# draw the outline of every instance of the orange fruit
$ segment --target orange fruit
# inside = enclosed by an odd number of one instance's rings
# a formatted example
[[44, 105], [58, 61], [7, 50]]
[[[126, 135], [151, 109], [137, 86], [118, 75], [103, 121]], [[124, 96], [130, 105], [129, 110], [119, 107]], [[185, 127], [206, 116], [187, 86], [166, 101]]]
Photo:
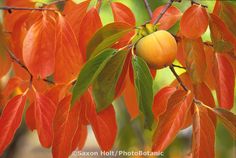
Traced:
[[172, 64], [176, 57], [177, 51], [177, 44], [174, 37], [168, 32], [163, 30], [159, 30], [161, 31], [157, 31], [146, 36], [139, 40], [136, 46], [136, 54], [145, 60], [150, 67], [156, 69], [160, 69], [164, 67], [168, 66]]

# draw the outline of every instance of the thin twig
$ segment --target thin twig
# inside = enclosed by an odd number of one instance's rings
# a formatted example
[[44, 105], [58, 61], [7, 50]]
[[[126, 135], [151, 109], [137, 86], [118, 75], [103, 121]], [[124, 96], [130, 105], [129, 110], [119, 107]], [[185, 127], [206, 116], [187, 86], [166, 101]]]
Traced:
[[33, 86], [32, 85], [33, 80], [33, 76], [27, 67], [19, 60], [9, 48], [7, 48], [7, 51], [10, 57], [13, 61], [19, 65], [25, 70], [27, 70], [25, 71], [29, 74], [30, 78], [30, 82], [29, 87]]
[[185, 86], [183, 82], [178, 75], [175, 70], [173, 66], [172, 65], [168, 67], [170, 68], [170, 69], [173, 74], [179, 83], [183, 88], [185, 91], [189, 91], [189, 89]]
[[47, 8], [34, 8], [22, 7], [8, 6], [2, 6], [1, 5], [0, 10], [6, 10], [10, 12], [13, 10], [22, 10], [37, 11], [57, 11], [55, 9]]
[[172, 65], [173, 67], [182, 68], [180, 69], [185, 69], [186, 71], [186, 67], [181, 66], [173, 64]]
[[99, 13], [101, 8], [102, 2], [102, 0], [97, 0], [97, 1], [96, 7], [98, 11]]
[[171, 7], [172, 3], [176, 0], [169, 0], [168, 2], [163, 9], [159, 15], [154, 22], [154, 25], [158, 23], [167, 10]]
[[192, 5], [195, 4], [195, 5], [199, 5], [205, 8], [208, 8], [208, 6], [204, 5], [199, 3], [194, 0], [190, 0]]
[[152, 18], [152, 11], [150, 6], [147, 0], [143, 0], [146, 8], [148, 12], [150, 18]]
[[69, 0], [58, 0], [48, 3], [44, 4], [47, 6], [53, 5], [61, 2], [65, 2]]

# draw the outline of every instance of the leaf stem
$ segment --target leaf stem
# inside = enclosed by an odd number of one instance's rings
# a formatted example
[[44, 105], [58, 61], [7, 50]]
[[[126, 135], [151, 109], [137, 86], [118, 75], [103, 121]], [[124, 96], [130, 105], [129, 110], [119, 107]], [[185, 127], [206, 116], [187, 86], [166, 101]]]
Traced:
[[152, 11], [150, 6], [147, 0], [143, 0], [143, 1], [148, 12], [150, 18], [152, 18]]

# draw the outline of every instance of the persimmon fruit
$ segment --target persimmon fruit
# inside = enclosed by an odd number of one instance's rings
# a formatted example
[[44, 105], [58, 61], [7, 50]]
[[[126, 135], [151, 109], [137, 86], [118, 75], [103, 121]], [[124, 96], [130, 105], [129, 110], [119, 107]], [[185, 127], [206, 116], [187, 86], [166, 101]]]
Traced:
[[168, 66], [172, 64], [176, 57], [177, 51], [177, 44], [174, 37], [168, 32], [163, 30], [159, 30], [146, 36], [139, 40], [136, 46], [136, 54], [145, 60], [150, 67], [156, 69], [160, 69], [164, 67]]

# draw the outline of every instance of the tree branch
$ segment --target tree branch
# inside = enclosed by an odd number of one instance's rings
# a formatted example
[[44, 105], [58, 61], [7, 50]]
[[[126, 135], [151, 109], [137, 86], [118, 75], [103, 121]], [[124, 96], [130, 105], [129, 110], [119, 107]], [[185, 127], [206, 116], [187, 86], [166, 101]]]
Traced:
[[186, 71], [186, 67], [181, 66], [173, 64], [172, 65], [173, 67], [182, 68], [180, 69], [185, 69]]
[[1, 5], [0, 10], [6, 10], [10, 12], [11, 14], [12, 10], [22, 10], [37, 11], [57, 11], [55, 9], [47, 8], [34, 8], [22, 7], [8, 6], [2, 6]]
[[149, 4], [147, 0], [143, 0], [146, 8], [148, 12], [150, 18], [152, 18], [152, 11]]
[[29, 74], [30, 78], [30, 83], [29, 85], [31, 88], [33, 80], [33, 76], [27, 67], [19, 60], [9, 48], [7, 48], [7, 51], [11, 59], [25, 70], [27, 70], [25, 71]]
[[209, 6], [203, 5], [199, 3], [194, 0], [190, 0], [192, 5], [195, 4], [195, 5], [199, 5], [205, 8], [209, 8], [207, 7]]
[[171, 7], [172, 3], [176, 0], [169, 0], [168, 2], [163, 9], [159, 15], [154, 22], [154, 25], [158, 23], [167, 10]]
[[172, 65], [168, 67], [170, 68], [170, 69], [173, 74], [179, 83], [185, 91], [189, 91], [189, 89], [185, 86], [187, 85], [184, 85], [183, 81], [182, 81], [176, 72], [173, 66]]

